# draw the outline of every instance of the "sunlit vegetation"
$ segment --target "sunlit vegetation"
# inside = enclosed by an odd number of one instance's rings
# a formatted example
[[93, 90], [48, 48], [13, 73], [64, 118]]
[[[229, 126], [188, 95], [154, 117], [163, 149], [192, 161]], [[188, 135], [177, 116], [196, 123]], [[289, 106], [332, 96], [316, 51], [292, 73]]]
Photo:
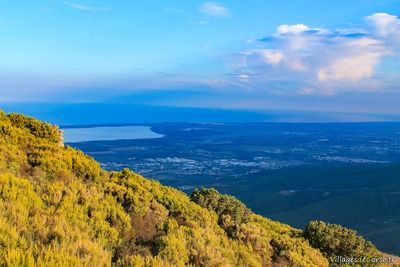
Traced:
[[196, 190], [190, 197], [178, 190], [161, 185], [156, 181], [147, 179], [127, 169], [120, 172], [106, 172], [90, 157], [62, 143], [62, 134], [57, 127], [17, 114], [8, 114], [0, 112], [0, 265], [5, 266], [269, 266], [329, 266], [327, 256], [341, 252], [341, 244], [356, 244], [355, 250], [345, 250], [349, 253], [378, 253], [372, 244], [364, 243], [350, 230], [343, 230], [340, 236], [336, 234], [337, 229], [322, 223], [311, 223], [304, 232], [254, 214], [243, 203], [231, 196], [222, 195], [213, 189]]
[[[303, 234], [313, 247], [319, 248], [320, 250], [325, 256], [330, 257], [341, 256], [347, 258], [380, 257], [380, 254], [372, 243], [357, 235], [356, 231], [338, 225], [326, 223], [321, 221], [310, 221], [306, 227]], [[361, 266], [372, 266], [377, 264], [372, 263], [372, 264], [365, 263]]]

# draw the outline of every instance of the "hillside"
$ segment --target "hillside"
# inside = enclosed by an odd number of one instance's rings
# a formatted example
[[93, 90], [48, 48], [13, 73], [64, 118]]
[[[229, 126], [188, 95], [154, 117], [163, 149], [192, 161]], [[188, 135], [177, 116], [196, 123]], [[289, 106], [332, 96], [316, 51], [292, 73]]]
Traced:
[[212, 189], [197, 190], [190, 196], [170, 187], [162, 186], [159, 182], [147, 179], [127, 169], [120, 172], [105, 172], [91, 157], [63, 144], [62, 134], [57, 127], [17, 114], [7, 114], [0, 111], [0, 265], [5, 266], [201, 266], [329, 266], [328, 258], [335, 255], [348, 256], [383, 256], [371, 243], [358, 236], [351, 230], [321, 222], [311, 222], [304, 232], [257, 215], [253, 213], [234, 197], [223, 195]]

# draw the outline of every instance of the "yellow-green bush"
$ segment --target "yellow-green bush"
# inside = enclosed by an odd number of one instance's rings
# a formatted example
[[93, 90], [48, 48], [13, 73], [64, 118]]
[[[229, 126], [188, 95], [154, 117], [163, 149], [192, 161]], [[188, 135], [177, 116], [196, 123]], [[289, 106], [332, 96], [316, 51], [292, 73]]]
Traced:
[[328, 261], [318, 249], [311, 247], [300, 231], [251, 213], [242, 203], [233, 197], [221, 195], [215, 191], [210, 191], [218, 201], [205, 204], [192, 196], [192, 200], [181, 191], [163, 186], [159, 182], [147, 179], [127, 169], [120, 172], [107, 172], [101, 169], [99, 164], [90, 157], [81, 152], [62, 144], [62, 136], [57, 127], [17, 114], [6, 114], [0, 111], [0, 266], [269, 266], [328, 266]]

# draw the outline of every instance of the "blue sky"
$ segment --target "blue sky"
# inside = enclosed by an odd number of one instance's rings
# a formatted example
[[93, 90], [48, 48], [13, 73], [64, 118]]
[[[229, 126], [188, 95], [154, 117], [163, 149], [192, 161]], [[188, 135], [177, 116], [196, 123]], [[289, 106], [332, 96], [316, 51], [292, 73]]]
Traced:
[[94, 102], [145, 104], [175, 106], [269, 110], [355, 112], [385, 114], [400, 114], [400, 18], [400, 1], [346, 0], [324, 1], [319, 0], [243, 1], [66, 1], [47, 0], [26, 1], [0, 1], [0, 103], [31, 102], [73, 103]]

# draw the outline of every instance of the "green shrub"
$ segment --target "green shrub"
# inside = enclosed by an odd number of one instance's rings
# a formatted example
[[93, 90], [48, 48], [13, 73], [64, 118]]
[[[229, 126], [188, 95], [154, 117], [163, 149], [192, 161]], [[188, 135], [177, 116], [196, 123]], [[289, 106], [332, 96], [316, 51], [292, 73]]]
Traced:
[[376, 257], [380, 255], [379, 251], [376, 248], [371, 242], [366, 240], [361, 236], [357, 235], [357, 232], [339, 225], [326, 223], [322, 221], [312, 221], [307, 224], [303, 233], [304, 236], [314, 248], [318, 248], [325, 255], [329, 258], [339, 256], [347, 258], [355, 257]]
[[233, 236], [235, 233], [238, 225], [245, 223], [249, 221], [249, 217], [251, 213], [249, 209], [242, 203], [234, 197], [227, 195], [223, 195], [219, 193], [214, 189], [212, 188], [208, 189], [204, 188], [200, 190], [195, 189], [190, 198], [192, 201], [201, 206], [215, 212], [218, 216], [218, 221], [219, 225], [227, 231], [230, 236]]

